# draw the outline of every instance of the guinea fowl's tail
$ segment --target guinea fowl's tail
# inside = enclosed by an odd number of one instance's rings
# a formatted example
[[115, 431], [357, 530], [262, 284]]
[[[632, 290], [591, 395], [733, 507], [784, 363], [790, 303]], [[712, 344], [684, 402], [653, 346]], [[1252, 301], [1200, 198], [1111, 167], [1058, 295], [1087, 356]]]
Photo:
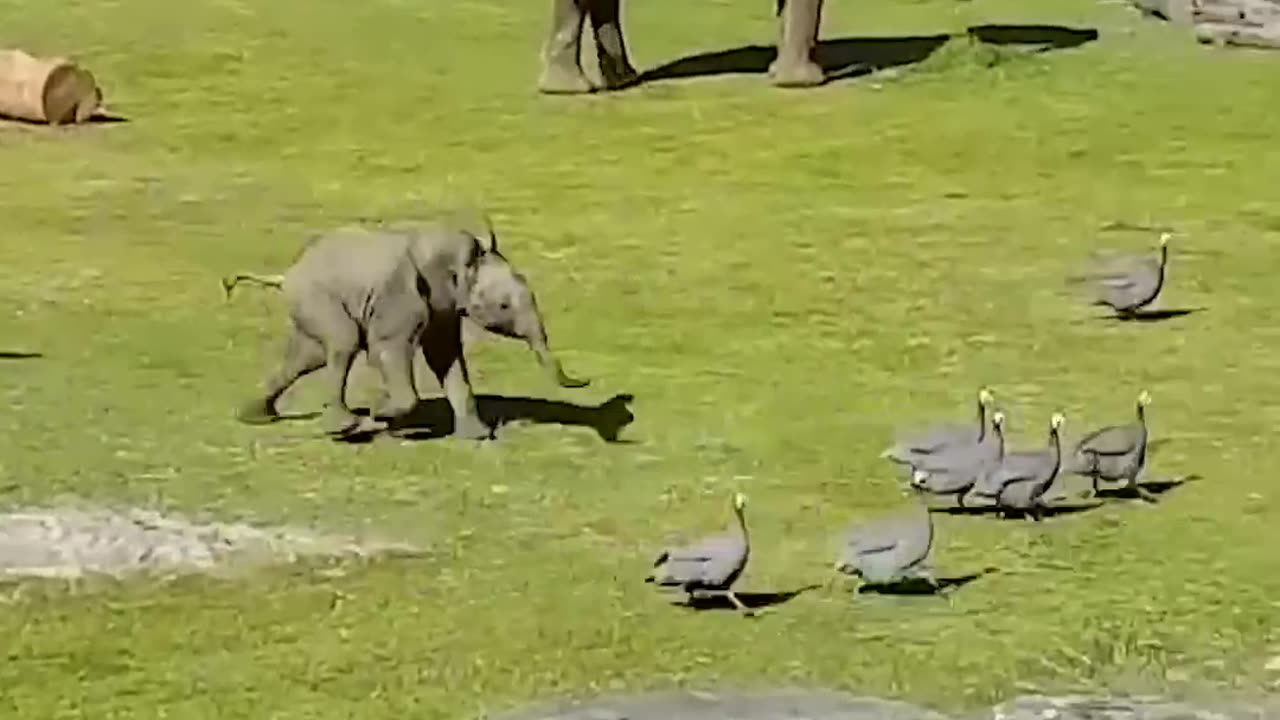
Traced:
[[248, 281], [262, 286], [280, 289], [284, 281], [284, 275], [267, 275], [245, 272], [247, 273], [238, 273], [232, 276], [222, 277], [221, 282], [224, 292], [225, 298], [229, 300], [236, 285], [242, 281]]
[[[669, 551], [664, 551], [655, 558], [652, 567], [657, 568], [667, 561], [669, 557]], [[649, 583], [659, 582], [656, 577], [657, 573], [652, 573], [644, 579], [644, 582]]]

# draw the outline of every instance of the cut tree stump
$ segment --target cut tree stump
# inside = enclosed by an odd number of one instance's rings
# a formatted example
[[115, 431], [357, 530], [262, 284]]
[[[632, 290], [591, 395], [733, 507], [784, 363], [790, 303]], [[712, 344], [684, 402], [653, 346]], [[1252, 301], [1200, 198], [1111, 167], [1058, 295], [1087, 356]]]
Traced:
[[21, 50], [0, 50], [0, 115], [36, 123], [44, 123], [56, 125], [85, 122], [101, 108], [102, 94], [92, 74], [65, 57], [37, 58]]

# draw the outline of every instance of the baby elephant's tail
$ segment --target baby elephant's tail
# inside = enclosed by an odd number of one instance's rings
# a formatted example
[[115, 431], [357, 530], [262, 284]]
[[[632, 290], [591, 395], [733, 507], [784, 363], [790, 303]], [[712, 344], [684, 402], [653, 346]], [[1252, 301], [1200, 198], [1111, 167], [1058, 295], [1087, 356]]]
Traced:
[[284, 275], [265, 275], [253, 273], [238, 273], [234, 275], [222, 278], [221, 282], [226, 299], [229, 300], [236, 285], [242, 281], [248, 281], [263, 286], [280, 289], [284, 281]]

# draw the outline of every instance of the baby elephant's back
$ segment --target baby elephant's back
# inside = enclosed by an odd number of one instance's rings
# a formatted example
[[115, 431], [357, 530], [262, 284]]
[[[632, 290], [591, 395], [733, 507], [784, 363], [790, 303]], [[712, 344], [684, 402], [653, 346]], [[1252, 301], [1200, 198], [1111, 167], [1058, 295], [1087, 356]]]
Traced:
[[348, 226], [340, 228], [315, 237], [306, 245], [297, 259], [285, 274], [284, 289], [286, 293], [301, 291], [318, 286], [332, 290], [346, 290], [378, 287], [404, 263], [412, 236], [404, 232]]

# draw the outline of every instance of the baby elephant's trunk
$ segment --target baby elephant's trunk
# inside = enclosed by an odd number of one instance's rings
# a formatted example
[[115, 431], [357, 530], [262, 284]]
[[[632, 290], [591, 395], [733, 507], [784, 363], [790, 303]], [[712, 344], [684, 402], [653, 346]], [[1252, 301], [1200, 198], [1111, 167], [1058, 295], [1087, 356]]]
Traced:
[[581, 388], [589, 384], [588, 380], [575, 379], [564, 372], [560, 362], [550, 351], [547, 340], [545, 330], [539, 328], [527, 336], [530, 347], [535, 354], [539, 362], [550, 375], [553, 381], [563, 388]]

